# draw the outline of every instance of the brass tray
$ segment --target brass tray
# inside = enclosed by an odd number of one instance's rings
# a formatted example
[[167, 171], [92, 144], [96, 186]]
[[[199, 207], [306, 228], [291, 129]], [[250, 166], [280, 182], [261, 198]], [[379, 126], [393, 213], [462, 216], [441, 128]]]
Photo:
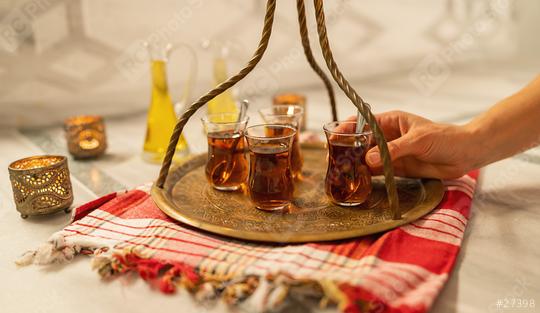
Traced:
[[373, 177], [373, 191], [368, 201], [359, 207], [340, 207], [329, 202], [324, 191], [324, 179], [327, 165], [325, 148], [322, 144], [302, 146], [304, 161], [303, 174], [305, 179], [295, 184], [295, 201], [289, 213], [266, 212], [256, 209], [252, 205], [246, 192], [222, 192], [215, 190], [207, 183], [204, 171], [207, 157], [203, 154], [194, 157], [172, 170], [163, 189], [153, 186], [151, 194], [158, 207], [171, 218], [194, 227], [214, 233], [245, 240], [285, 243], [338, 240], [382, 232], [413, 221], [428, 213], [440, 203], [444, 194], [444, 188], [441, 180], [427, 179], [406, 179], [400, 178], [396, 181], [398, 189], [402, 218], [398, 220], [393, 220], [391, 211], [388, 205], [383, 177]]

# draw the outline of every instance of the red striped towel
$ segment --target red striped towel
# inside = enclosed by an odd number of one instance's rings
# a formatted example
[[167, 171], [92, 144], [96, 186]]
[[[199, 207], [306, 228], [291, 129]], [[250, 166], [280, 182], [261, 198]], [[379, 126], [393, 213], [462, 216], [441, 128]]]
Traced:
[[252, 311], [265, 311], [278, 308], [288, 297], [301, 296], [317, 299], [321, 304], [336, 303], [341, 310], [348, 312], [426, 312], [447, 280], [456, 260], [466, 227], [478, 171], [458, 179], [445, 182], [447, 191], [441, 204], [429, 214], [419, 220], [385, 233], [337, 242], [288, 245], [275, 245], [248, 243], [212, 235], [189, 228], [170, 219], [157, 208], [146, 190], [140, 189], [109, 195], [77, 208], [72, 223], [52, 236], [48, 243], [37, 250], [27, 252], [18, 264], [46, 264], [69, 260], [78, 254], [93, 254], [93, 266], [104, 278], [136, 271], [144, 279], [165, 293], [173, 293], [179, 285], [186, 288], [200, 301], [222, 298], [232, 304], [249, 304]]

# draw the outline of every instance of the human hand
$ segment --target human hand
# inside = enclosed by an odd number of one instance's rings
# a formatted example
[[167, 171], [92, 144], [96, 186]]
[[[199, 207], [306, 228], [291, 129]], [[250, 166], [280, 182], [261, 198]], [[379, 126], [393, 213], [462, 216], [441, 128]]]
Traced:
[[[390, 154], [395, 174], [399, 176], [416, 177], [425, 177], [447, 179], [460, 177], [477, 166], [478, 151], [474, 151], [475, 145], [471, 142], [473, 138], [472, 133], [466, 126], [458, 126], [447, 124], [439, 124], [413, 114], [399, 111], [392, 111], [376, 115], [376, 119], [382, 130], [387, 141]], [[378, 147], [373, 147], [366, 155], [366, 162], [374, 174], [382, 174], [382, 164]], [[354, 121], [357, 117], [350, 117]]]

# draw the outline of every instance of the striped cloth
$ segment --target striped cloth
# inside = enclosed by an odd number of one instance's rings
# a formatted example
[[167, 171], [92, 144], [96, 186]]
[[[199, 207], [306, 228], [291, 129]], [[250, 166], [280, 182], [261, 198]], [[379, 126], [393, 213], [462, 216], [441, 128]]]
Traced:
[[171, 220], [158, 209], [145, 189], [138, 189], [123, 193], [111, 194], [84, 205], [74, 210], [72, 223], [52, 236], [47, 244], [34, 251], [29, 251], [19, 260], [19, 264], [47, 264], [67, 261], [79, 254], [91, 254], [94, 267], [104, 278], [135, 271], [151, 285], [165, 293], [173, 293], [180, 285], [194, 294], [196, 300], [204, 302], [222, 298], [229, 304], [249, 305], [250, 311], [267, 311], [277, 309], [289, 300], [297, 297], [319, 301], [320, 305], [335, 304], [340, 310], [348, 312], [426, 312], [447, 280], [456, 260], [466, 227], [478, 172], [473, 172], [459, 179], [444, 181], [447, 191], [441, 204], [428, 215], [412, 223], [381, 234], [337, 242], [279, 245], [248, 243], [204, 233]]

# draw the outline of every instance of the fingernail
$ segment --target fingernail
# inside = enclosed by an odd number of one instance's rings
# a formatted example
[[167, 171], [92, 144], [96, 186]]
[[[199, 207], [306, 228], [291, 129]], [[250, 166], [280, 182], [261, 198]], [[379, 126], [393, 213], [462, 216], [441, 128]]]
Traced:
[[372, 164], [370, 165], [375, 165], [379, 163], [380, 163], [380, 157], [378, 152], [370, 152], [369, 154], [368, 152], [367, 159], [368, 163]]

